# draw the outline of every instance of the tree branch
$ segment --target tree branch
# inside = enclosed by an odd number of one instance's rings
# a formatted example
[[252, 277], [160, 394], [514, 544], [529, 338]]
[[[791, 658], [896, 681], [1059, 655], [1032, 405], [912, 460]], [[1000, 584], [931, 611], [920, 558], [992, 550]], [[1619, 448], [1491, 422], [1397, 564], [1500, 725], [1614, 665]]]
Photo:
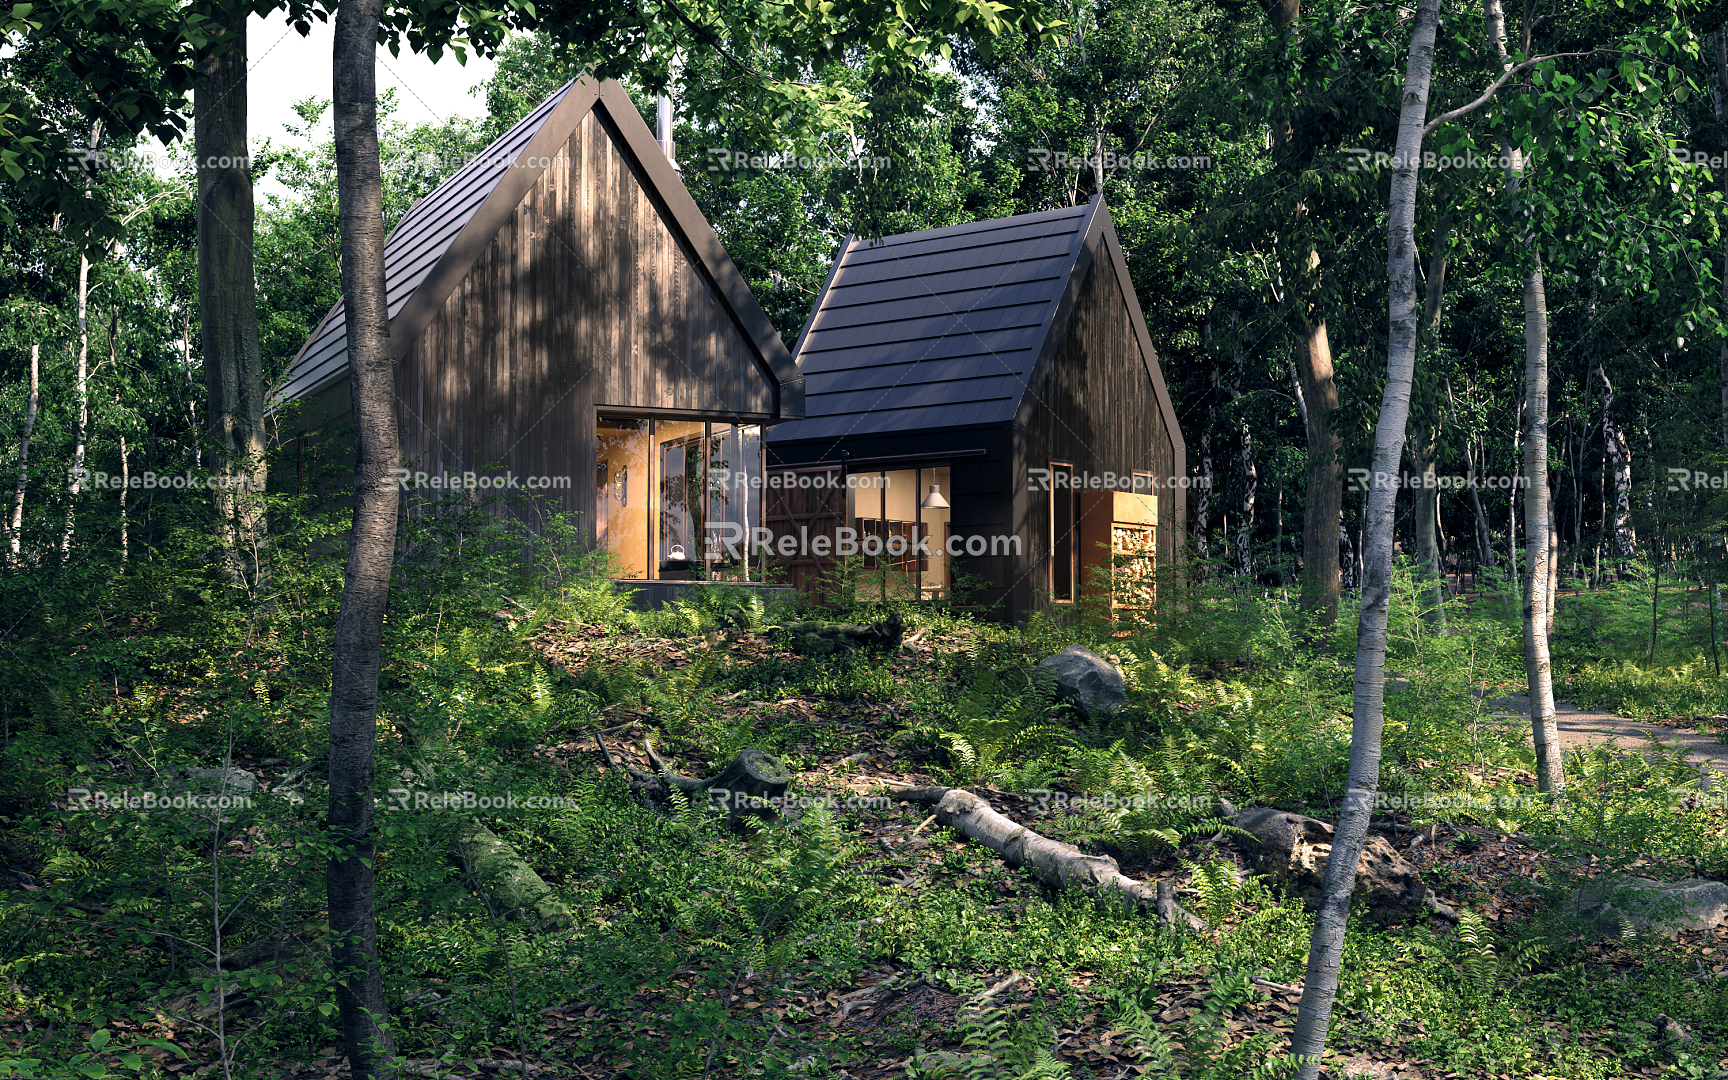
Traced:
[[1516, 75], [1534, 66], [1554, 59], [1590, 56], [1619, 50], [1596, 49], [1585, 52], [1574, 52], [1551, 54], [1533, 58], [1510, 68], [1475, 101], [1445, 113], [1428, 122], [1422, 130], [1420, 136], [1424, 139], [1439, 127], [1469, 114], [1491, 100], [1504, 85]]

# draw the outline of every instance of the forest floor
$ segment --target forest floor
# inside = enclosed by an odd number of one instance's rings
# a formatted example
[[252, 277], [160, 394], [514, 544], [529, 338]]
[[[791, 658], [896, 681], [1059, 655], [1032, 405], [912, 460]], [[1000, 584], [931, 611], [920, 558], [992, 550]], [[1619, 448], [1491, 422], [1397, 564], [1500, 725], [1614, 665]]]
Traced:
[[[902, 785], [962, 783], [943, 745], [917, 734], [919, 696], [965, 672], [984, 682], [977, 630], [917, 629], [891, 654], [816, 664], [766, 634], [676, 637], [549, 621], [510, 646], [509, 664], [531, 657], [581, 687], [647, 672], [666, 693], [616, 696], [583, 724], [548, 730], [530, 753], [570, 790], [587, 792], [564, 832], [507, 832], [577, 913], [570, 927], [511, 930], [509, 981], [478, 950], [503, 930], [483, 919], [477, 946], [407, 910], [381, 913], [391, 932], [392, 1010], [414, 1046], [412, 1075], [456, 1080], [717, 1077], [773, 1076], [854, 1080], [924, 1080], [935, 1075], [1123, 1080], [1147, 1074], [1223, 1080], [1250, 1077], [1288, 1047], [1303, 979], [1310, 917], [1251, 880], [1209, 899], [1196, 877], [1202, 867], [1244, 867], [1243, 852], [1210, 824], [1177, 845], [1122, 845], [1109, 815], [1080, 809], [1086, 788], [1066, 777], [1016, 784], [1004, 775], [965, 785], [1011, 820], [1119, 862], [1124, 873], [1146, 881], [1175, 877], [1184, 901], [1212, 925], [1193, 935], [1057, 894], [931, 820], [928, 806], [848, 804]], [[1460, 1080], [1717, 1076], [1728, 1067], [1721, 1017], [1728, 1012], [1728, 928], [1593, 942], [1556, 921], [1571, 888], [1609, 871], [1676, 879], [1699, 871], [1632, 840], [1614, 848], [1528, 834], [1507, 821], [1437, 822], [1418, 847], [1408, 814], [1375, 819], [1444, 901], [1483, 920], [1479, 945], [1437, 919], [1383, 929], [1353, 923], [1324, 1077]], [[746, 872], [766, 855], [798, 854], [797, 836], [740, 838], [632, 804], [607, 755], [648, 771], [647, 737], [680, 773], [704, 776], [746, 744], [786, 756], [796, 793], [858, 807], [835, 815], [842, 872], [818, 924], [799, 924], [779, 967], [751, 963], [750, 942], [719, 941], [755, 886]], [[121, 934], [106, 905], [50, 906], [37, 895], [32, 915], [53, 936], [0, 954], [29, 956], [34, 981], [48, 951], [86, 967]], [[1613, 739], [1636, 751], [1654, 732], [1727, 772], [1728, 753], [1706, 732], [1563, 708], [1560, 727], [1569, 749]], [[171, 1039], [190, 1059], [150, 1050], [142, 1076], [221, 1076], [210, 1039], [182, 1023], [138, 1013], [108, 1022], [113, 1032]], [[327, 1027], [301, 1026], [319, 1040], [284, 1049], [249, 1075], [277, 1080], [334, 1080], [349, 1074]], [[24, 1047], [37, 1018], [0, 998], [0, 1060]], [[1140, 1033], [1165, 1031], [1185, 1054], [1182, 1068], [1160, 1072]], [[293, 763], [249, 754], [232, 758], [273, 789]], [[1042, 656], [1049, 643], [1004, 647], [1003, 670]], [[1691, 1051], [1661, 1041], [1667, 1014], [1686, 1022]], [[1008, 1068], [1007, 1055], [1030, 1048], [1048, 1054], [1048, 1068]], [[1533, 778], [1515, 767], [1489, 767], [1481, 778], [1526, 787]], [[435, 955], [454, 941], [476, 956], [457, 965]], [[1071, 804], [1004, 789], [1069, 789]], [[400, 844], [390, 858], [441, 860]], [[1509, 713], [1522, 705], [1516, 696], [1492, 699]], [[701, 906], [728, 888], [726, 908]], [[1347, 731], [1344, 714], [1319, 721]]]

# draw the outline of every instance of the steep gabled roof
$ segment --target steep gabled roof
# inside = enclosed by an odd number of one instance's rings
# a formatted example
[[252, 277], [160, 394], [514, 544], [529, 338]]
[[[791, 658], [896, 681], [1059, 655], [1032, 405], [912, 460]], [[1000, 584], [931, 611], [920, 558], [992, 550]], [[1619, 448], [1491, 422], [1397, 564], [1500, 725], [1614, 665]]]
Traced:
[[[684, 244], [760, 360], [780, 384], [780, 415], [802, 416], [802, 379], [785, 346], [620, 84], [582, 77], [568, 83], [408, 212], [385, 243], [385, 274], [393, 356], [400, 362], [434, 316], [589, 112], [603, 112], [639, 169], [643, 184], [671, 230]], [[279, 403], [307, 397], [348, 376], [345, 305], [339, 300], [300, 351], [274, 401]]]
[[805, 380], [806, 419], [770, 429], [772, 443], [994, 423], [1011, 419], [1045, 345], [1103, 203], [1096, 199], [1092, 204], [887, 237], [870, 243], [852, 237], [842, 246], [824, 289], [794, 351]]

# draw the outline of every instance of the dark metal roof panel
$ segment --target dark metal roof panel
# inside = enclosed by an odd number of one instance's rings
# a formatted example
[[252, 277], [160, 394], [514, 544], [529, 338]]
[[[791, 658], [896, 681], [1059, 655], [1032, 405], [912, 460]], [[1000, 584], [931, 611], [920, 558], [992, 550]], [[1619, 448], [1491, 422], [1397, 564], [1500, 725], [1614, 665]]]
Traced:
[[[472, 161], [408, 210], [385, 243], [386, 302], [391, 319], [396, 317], [484, 201], [513, 166], [516, 159], [571, 88], [572, 82], [551, 96]], [[293, 400], [318, 390], [347, 369], [345, 307], [339, 300], [300, 352], [276, 400]]]
[[845, 245], [799, 346], [798, 363], [806, 378], [806, 418], [770, 429], [769, 440], [776, 442], [1002, 422], [1012, 419], [1075, 266], [1094, 206], [1075, 207], [924, 231]]

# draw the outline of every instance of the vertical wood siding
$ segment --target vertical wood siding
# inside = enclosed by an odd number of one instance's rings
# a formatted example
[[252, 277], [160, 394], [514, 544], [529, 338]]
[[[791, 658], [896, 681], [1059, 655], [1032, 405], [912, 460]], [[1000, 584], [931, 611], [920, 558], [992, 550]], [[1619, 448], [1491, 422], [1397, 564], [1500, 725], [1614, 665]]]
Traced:
[[[1073, 462], [1076, 472], [1092, 474], [1150, 472], [1165, 484], [1175, 470], [1175, 446], [1165, 424], [1130, 315], [1129, 298], [1124, 296], [1107, 254], [1102, 248], [1091, 262], [1069, 322], [1051, 360], [1035, 369], [1021, 404], [1020, 462], [1015, 479], [1023, 483], [1028, 468], [1046, 468], [1051, 460]], [[1027, 540], [1027, 572], [1015, 587], [1015, 608], [1028, 611], [1049, 588], [1050, 494], [1024, 490], [1017, 514], [1020, 530]], [[1152, 493], [1159, 495], [1158, 560], [1171, 566], [1182, 534], [1176, 515], [1182, 500], [1162, 486]]]
[[551, 510], [577, 511], [588, 537], [593, 538], [595, 408], [688, 410], [721, 417], [772, 414], [777, 386], [692, 255], [667, 224], [606, 121], [591, 111], [497, 234], [398, 367], [397, 386], [404, 455], [421, 471], [455, 473], [497, 464], [520, 478], [569, 476], [570, 487], [552, 491]]

